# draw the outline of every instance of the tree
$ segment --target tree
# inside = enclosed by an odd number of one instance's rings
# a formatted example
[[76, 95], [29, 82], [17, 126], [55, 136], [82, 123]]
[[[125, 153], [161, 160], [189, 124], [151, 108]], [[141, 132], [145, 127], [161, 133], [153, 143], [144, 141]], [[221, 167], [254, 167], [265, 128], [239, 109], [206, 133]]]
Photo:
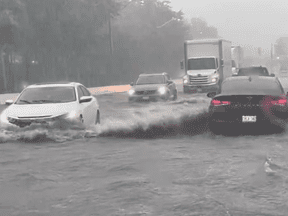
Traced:
[[208, 25], [205, 21], [200, 18], [192, 18], [191, 21], [191, 30], [193, 38], [194, 39], [211, 38], [217, 38], [219, 37], [218, 34], [217, 28], [216, 28], [212, 26], [208, 26]]
[[288, 38], [286, 37], [282, 37], [278, 39], [277, 40], [275, 46], [275, 52], [276, 56], [288, 55]]

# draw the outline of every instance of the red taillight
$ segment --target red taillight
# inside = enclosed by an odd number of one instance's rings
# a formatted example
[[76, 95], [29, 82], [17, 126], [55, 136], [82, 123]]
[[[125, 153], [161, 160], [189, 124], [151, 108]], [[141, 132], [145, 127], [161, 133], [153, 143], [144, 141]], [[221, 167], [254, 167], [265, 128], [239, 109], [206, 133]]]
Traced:
[[286, 99], [283, 98], [278, 100], [273, 101], [275, 100], [271, 101], [271, 103], [274, 105], [285, 106], [287, 103], [287, 99], [285, 98]]
[[211, 105], [216, 106], [226, 105], [230, 105], [232, 103], [229, 101], [222, 101], [214, 99], [211, 101]]

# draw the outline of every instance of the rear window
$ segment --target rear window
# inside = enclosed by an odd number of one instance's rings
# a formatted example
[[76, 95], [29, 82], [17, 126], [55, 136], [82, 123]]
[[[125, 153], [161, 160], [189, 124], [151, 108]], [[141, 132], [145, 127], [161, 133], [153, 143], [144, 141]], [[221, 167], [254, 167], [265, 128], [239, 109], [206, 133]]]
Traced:
[[234, 80], [228, 80], [224, 82], [223, 81], [222, 87], [221, 94], [236, 95], [244, 95], [248, 94], [263, 95], [279, 95], [284, 93], [284, 92], [281, 86], [273, 79], [274, 80], [259, 79], [253, 80], [253, 77], [251, 81], [250, 82], [248, 78], [247, 79], [239, 80], [240, 79]]
[[268, 76], [269, 74], [267, 69], [265, 68], [241, 68], [238, 73], [238, 76], [249, 76], [253, 75], [264, 76]]

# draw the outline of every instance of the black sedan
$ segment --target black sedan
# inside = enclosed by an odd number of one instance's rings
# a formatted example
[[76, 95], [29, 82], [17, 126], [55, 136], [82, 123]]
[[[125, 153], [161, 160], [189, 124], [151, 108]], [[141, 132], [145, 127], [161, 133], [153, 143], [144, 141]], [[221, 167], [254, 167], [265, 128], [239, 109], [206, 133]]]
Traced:
[[281, 84], [277, 77], [251, 76], [243, 76], [241, 77], [228, 78], [223, 81], [222, 86], [221, 93], [217, 95], [213, 92], [208, 93], [207, 96], [213, 98], [209, 107], [209, 127], [212, 132], [218, 132], [226, 127], [226, 132], [236, 130], [233, 126], [245, 128], [252, 127], [251, 130], [256, 126], [263, 130], [266, 126], [271, 125], [285, 129], [286, 121], [288, 114], [287, 97]]

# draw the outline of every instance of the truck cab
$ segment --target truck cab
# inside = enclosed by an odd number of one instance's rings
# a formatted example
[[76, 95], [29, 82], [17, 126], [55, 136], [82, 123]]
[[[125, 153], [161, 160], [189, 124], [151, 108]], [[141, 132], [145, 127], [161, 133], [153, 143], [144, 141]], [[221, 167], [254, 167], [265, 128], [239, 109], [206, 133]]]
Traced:
[[222, 81], [227, 77], [231, 76], [231, 42], [220, 39], [205, 39], [203, 40], [199, 40], [185, 41], [184, 46], [184, 60], [181, 64], [181, 68], [185, 70], [185, 75], [183, 78], [183, 93], [194, 93], [215, 92], [219, 92]]
[[[187, 75], [183, 77], [183, 81], [184, 85], [187, 84], [196, 86], [209, 87], [216, 84], [219, 80], [220, 75], [219, 74], [219, 67], [218, 60], [215, 56], [211, 56], [209, 57], [203, 57], [189, 58], [188, 60], [187, 71]], [[202, 92], [200, 88], [196, 91], [198, 92]], [[184, 91], [186, 90], [184, 86]]]

